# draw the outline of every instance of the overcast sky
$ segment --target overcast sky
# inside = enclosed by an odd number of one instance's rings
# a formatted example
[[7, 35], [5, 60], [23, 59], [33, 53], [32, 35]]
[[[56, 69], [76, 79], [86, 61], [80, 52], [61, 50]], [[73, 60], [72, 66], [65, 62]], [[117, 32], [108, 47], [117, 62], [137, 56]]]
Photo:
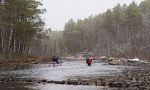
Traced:
[[[42, 0], [43, 4], [43, 8], [46, 8], [47, 12], [43, 15], [42, 16], [45, 20], [46, 24], [46, 28], [52, 28], [52, 30], [63, 30], [65, 24], [68, 20], [72, 18], [72, 19], [76, 20], [75, 21], [79, 19], [83, 19], [91, 15], [93, 15], [104, 12], [108, 9], [112, 8], [119, 3], [121, 4], [121, 5], [125, 3], [128, 4], [134, 1], [132, 0]], [[137, 3], [141, 2], [143, 0], [133, 0]]]

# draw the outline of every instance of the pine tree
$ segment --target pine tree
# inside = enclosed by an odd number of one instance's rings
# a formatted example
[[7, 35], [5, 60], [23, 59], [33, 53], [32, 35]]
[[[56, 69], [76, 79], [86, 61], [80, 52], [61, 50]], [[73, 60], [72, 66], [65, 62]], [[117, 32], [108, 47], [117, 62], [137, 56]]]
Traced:
[[38, 6], [42, 4], [41, 3], [37, 1], [33, 0], [7, 0], [5, 4], [0, 5], [1, 10], [0, 17], [1, 28], [0, 29], [0, 48], [2, 52], [0, 52], [4, 54], [19, 53], [28, 53], [30, 45], [34, 36], [40, 31], [44, 29], [43, 28], [44, 23], [41, 18], [39, 14], [43, 13], [45, 11], [43, 10], [38, 9]]

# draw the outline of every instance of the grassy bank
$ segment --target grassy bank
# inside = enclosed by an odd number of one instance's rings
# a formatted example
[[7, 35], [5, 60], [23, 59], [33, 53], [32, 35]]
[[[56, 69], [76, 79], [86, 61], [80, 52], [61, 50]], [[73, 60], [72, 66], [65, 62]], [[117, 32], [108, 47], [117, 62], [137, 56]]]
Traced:
[[38, 63], [49, 62], [51, 58], [52, 57], [40, 56], [27, 55], [23, 54], [13, 54], [15, 53], [11, 54], [0, 55], [0, 64], [6, 64], [19, 63], [23, 63], [21, 64], [26, 63]]

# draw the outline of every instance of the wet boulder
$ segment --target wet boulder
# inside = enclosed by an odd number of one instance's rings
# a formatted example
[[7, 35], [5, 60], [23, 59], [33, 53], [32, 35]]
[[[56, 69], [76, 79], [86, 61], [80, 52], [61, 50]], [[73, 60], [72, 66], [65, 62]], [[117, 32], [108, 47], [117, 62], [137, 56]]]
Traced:
[[132, 59], [128, 59], [128, 62], [139, 62], [141, 60], [139, 58], [136, 58]]
[[41, 80], [41, 82], [48, 82], [46, 81], [48, 80], [45, 79]]
[[68, 79], [67, 84], [70, 85], [77, 85], [77, 81], [72, 80]]
[[121, 60], [119, 59], [115, 59], [111, 61], [109, 61], [110, 66], [111, 65], [122, 65], [123, 64]]

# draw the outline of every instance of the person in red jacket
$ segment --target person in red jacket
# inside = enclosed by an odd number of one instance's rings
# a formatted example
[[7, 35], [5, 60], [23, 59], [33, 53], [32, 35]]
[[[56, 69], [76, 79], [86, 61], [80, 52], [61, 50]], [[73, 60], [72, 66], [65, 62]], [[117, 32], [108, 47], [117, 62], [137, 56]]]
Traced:
[[90, 66], [91, 66], [92, 62], [92, 58], [88, 58], [86, 61], [87, 65]]

